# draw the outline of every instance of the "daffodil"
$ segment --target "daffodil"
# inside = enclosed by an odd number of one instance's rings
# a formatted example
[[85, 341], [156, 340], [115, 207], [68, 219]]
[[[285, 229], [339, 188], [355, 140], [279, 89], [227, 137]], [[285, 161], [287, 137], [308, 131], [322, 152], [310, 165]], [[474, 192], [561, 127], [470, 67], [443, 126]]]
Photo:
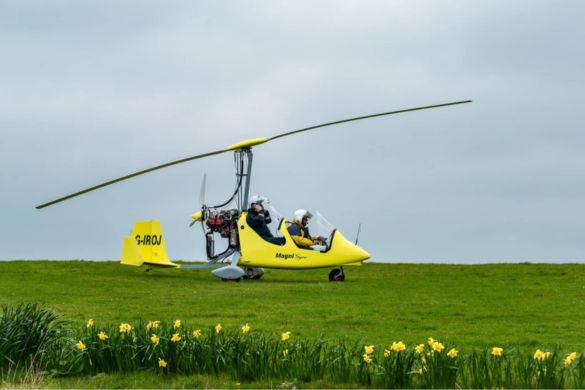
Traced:
[[534, 360], [541, 361], [545, 359], [545, 353], [539, 349], [537, 349], [533, 357], [534, 357]]
[[544, 353], [544, 359], [546, 360], [550, 358], [551, 356], [551, 352], [548, 352], [548, 351]]
[[289, 331], [282, 333], [281, 336], [281, 341], [285, 341], [289, 340], [291, 332]]
[[420, 354], [424, 352], [425, 348], [424, 344], [420, 344], [415, 347], [415, 352], [418, 354]]
[[390, 350], [386, 349], [384, 349], [384, 357], [387, 358], [390, 356], [391, 352]]
[[181, 326], [181, 320], [178, 319], [174, 321], [173, 326], [174, 329], [179, 329]]
[[199, 338], [201, 335], [201, 331], [202, 330], [198, 329], [192, 332], [192, 336], [195, 338]]
[[400, 352], [405, 350], [406, 349], [406, 345], [401, 341], [397, 342], [393, 342], [391, 346], [391, 350], [395, 352]]
[[164, 360], [160, 358], [158, 358], [158, 365], [160, 368], [164, 368], [167, 367], [167, 362]]
[[155, 345], [159, 344], [160, 340], [160, 339], [156, 334], [152, 334], [150, 338], [151, 343]]
[[286, 357], [290, 354], [289, 353], [288, 349], [284, 349], [282, 352], [284, 357]]
[[181, 336], [180, 334], [176, 333], [171, 337], [171, 341], [176, 343], [180, 341], [182, 337]]
[[221, 324], [219, 322], [215, 327], [215, 332], [219, 334], [221, 332], [222, 328]]
[[84, 351], [86, 349], [86, 345], [81, 341], [79, 341], [75, 344], [75, 348], [81, 351]]
[[120, 334], [121, 333], [129, 333], [132, 331], [132, 327], [130, 324], [126, 323], [121, 323], [119, 327]]
[[431, 346], [433, 350], [433, 351], [440, 352], [445, 348], [443, 344], [439, 342], [435, 341]]
[[104, 340], [108, 339], [108, 335], [103, 331], [100, 331], [97, 336], [100, 341], [106, 341]]
[[497, 357], [501, 357], [503, 353], [503, 348], [497, 347], [493, 347], [491, 353], [491, 355]]
[[90, 328], [94, 326], [94, 321], [93, 319], [89, 319], [87, 322], [86, 326], [88, 327], [86, 328]]
[[567, 356], [564, 360], [564, 364], [567, 366], [572, 364], [577, 358], [577, 353], [575, 352], [573, 352], [568, 355]]
[[428, 338], [428, 342], [427, 342], [429, 346], [431, 346], [437, 341], [434, 338], [430, 337]]
[[241, 329], [244, 334], [248, 333], [251, 329], [251, 328], [247, 322], [246, 324], [241, 327]]
[[146, 330], [149, 331], [152, 329], [156, 330], [157, 329], [160, 327], [160, 321], [149, 321], [147, 325], [146, 326]]
[[364, 349], [365, 353], [369, 355], [374, 353], [374, 345], [370, 345], [368, 346], [364, 346]]
[[367, 363], [368, 364], [370, 364], [373, 360], [371, 356], [371, 355], [366, 353], [361, 357], [363, 357], [363, 361]]
[[454, 358], [457, 357], [458, 353], [458, 351], [454, 348], [453, 348], [449, 350], [447, 354], [450, 358]]

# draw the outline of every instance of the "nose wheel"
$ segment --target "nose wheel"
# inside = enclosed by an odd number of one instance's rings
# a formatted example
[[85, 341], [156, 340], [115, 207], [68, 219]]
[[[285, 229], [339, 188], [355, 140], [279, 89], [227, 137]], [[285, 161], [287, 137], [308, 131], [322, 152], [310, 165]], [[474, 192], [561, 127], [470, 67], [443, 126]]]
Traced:
[[345, 275], [341, 266], [340, 268], [336, 268], [330, 271], [329, 276], [329, 281], [334, 282], [341, 282], [345, 280]]

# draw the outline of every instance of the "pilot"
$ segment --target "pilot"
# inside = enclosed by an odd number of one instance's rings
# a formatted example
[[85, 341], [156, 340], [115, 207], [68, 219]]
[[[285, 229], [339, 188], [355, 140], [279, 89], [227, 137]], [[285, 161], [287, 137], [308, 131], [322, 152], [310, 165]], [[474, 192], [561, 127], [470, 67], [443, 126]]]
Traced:
[[249, 201], [250, 207], [249, 207], [246, 219], [247, 224], [259, 235], [265, 240], [271, 243], [279, 245], [284, 245], [285, 241], [284, 237], [274, 237], [267, 225], [272, 221], [268, 210], [264, 210], [263, 204], [267, 199], [261, 196], [250, 196]]
[[311, 249], [321, 251], [326, 250], [326, 240], [324, 237], [316, 236], [312, 237], [309, 232], [308, 223], [312, 215], [309, 211], [303, 209], [295, 210], [293, 221], [288, 228], [288, 230], [293, 240], [300, 248]]

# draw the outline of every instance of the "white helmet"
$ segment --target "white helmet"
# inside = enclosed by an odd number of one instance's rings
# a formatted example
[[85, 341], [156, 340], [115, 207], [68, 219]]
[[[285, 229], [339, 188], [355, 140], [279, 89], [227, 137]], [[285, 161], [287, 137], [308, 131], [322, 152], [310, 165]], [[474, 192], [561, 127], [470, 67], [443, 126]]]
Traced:
[[264, 197], [265, 196], [254, 195], [249, 197], [248, 202], [249, 207], [251, 207], [252, 204], [261, 204], [265, 202], [266, 203], [270, 203], [268, 198]]
[[312, 216], [312, 214], [308, 211], [303, 209], [299, 209], [294, 212], [294, 216], [293, 220], [295, 221], [302, 222], [303, 218], [306, 216], [307, 218], [311, 218]]

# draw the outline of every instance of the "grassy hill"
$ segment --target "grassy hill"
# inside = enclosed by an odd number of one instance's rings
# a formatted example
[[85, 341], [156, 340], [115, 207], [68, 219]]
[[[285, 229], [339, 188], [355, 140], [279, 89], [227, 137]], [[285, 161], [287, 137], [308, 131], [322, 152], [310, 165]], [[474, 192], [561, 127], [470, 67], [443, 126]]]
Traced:
[[408, 344], [424, 342], [430, 336], [455, 343], [463, 350], [474, 347], [503, 346], [538, 347], [559, 344], [566, 350], [584, 349], [583, 325], [585, 318], [585, 265], [566, 264], [558, 265], [536, 264], [461, 265], [409, 264], [367, 264], [362, 267], [346, 267], [347, 280], [342, 283], [327, 282], [327, 270], [295, 271], [268, 270], [261, 281], [221, 282], [206, 270], [186, 270], [156, 269], [148, 273], [142, 268], [125, 267], [113, 262], [65, 261], [15, 261], [0, 263], [0, 306], [33, 301], [55, 310], [65, 319], [81, 323], [90, 318], [110, 323], [179, 319], [194, 326], [207, 327], [220, 323], [225, 327], [235, 327], [248, 322], [254, 330], [277, 334], [289, 330], [296, 336], [315, 337], [322, 333], [329, 340], [343, 338], [381, 344], [401, 340]]

